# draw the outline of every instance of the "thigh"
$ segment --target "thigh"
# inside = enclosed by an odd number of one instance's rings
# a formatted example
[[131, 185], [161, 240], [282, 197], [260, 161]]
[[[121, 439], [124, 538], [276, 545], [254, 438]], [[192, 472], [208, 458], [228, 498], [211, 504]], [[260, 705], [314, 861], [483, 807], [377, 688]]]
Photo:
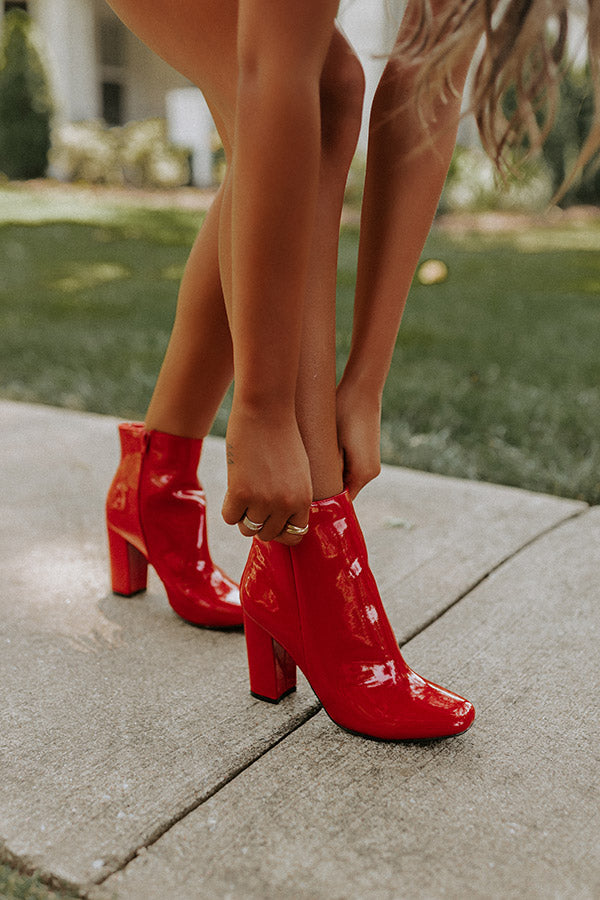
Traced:
[[237, 80], [237, 34], [238, 0], [107, 0], [122, 21], [151, 49], [203, 91], [224, 140], [232, 134]]

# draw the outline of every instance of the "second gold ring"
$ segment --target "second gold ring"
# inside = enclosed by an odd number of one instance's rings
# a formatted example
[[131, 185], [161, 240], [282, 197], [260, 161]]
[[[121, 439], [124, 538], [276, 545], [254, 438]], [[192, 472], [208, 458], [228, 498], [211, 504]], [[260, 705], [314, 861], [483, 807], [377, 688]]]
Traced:
[[303, 536], [307, 534], [309, 529], [309, 524], [303, 527], [288, 523], [286, 525], [284, 530], [287, 534], [299, 536]]
[[245, 515], [242, 520], [242, 524], [249, 530], [253, 532], [257, 532], [261, 530], [265, 523], [256, 523], [251, 520]]

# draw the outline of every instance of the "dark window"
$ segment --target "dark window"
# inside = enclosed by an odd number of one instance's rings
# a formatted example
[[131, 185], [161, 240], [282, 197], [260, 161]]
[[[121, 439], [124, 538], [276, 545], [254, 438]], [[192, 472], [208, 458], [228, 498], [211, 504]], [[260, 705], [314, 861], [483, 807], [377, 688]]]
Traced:
[[103, 117], [108, 125], [118, 125], [122, 124], [123, 118], [123, 91], [121, 83], [111, 82], [103, 82], [102, 87], [102, 103]]
[[4, 12], [7, 13], [14, 9], [19, 9], [28, 12], [28, 5], [27, 0], [5, 0], [4, 5]]

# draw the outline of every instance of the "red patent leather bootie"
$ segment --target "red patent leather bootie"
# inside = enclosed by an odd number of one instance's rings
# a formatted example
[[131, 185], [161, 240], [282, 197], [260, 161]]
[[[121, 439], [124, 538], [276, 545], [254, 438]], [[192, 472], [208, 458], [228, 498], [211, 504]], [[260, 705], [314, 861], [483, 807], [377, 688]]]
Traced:
[[120, 464], [108, 493], [106, 508], [113, 592], [127, 596], [145, 590], [148, 562], [152, 565], [165, 586], [170, 604], [175, 612], [190, 623], [210, 627], [233, 627], [243, 624], [238, 587], [211, 560], [207, 543], [205, 497], [196, 475], [203, 441], [146, 430], [142, 423], [124, 423], [119, 426], [122, 453]]
[[463, 733], [473, 722], [474, 708], [467, 700], [419, 676], [405, 663], [386, 615], [369, 565], [365, 543], [348, 493], [311, 504], [309, 533], [292, 549], [275, 542], [264, 543], [255, 538], [242, 578], [241, 589], [252, 694], [275, 703], [295, 688], [296, 664], [304, 673], [329, 716], [342, 728], [373, 738], [388, 740], [427, 739]]

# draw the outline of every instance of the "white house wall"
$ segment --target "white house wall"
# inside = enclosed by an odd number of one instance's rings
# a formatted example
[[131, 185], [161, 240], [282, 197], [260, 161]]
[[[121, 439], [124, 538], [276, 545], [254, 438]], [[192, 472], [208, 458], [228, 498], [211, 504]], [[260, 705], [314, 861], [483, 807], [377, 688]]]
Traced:
[[[125, 66], [119, 73], [104, 70], [101, 64], [99, 42], [99, 24], [103, 18], [116, 18], [109, 6], [102, 0], [29, 0], [29, 9], [37, 29], [40, 45], [49, 73], [59, 117], [66, 122], [96, 119], [102, 117], [102, 80], [116, 80], [122, 82], [124, 94], [124, 117], [126, 121], [165, 116], [165, 95], [167, 91], [189, 85], [187, 80], [151, 51], [122, 25], [125, 34]], [[0, 3], [0, 21], [3, 7]]]
[[124, 111], [126, 120], [138, 120], [155, 117], [164, 117], [166, 113], [166, 104], [165, 95], [170, 90], [189, 86], [190, 82], [152, 52], [133, 35], [129, 32], [126, 46], [127, 60], [127, 73], [124, 79], [125, 89], [125, 102]]
[[100, 102], [97, 77], [94, 0], [38, 0], [32, 6], [32, 13], [45, 39], [55, 97], [61, 115], [68, 121], [97, 118], [100, 113]]

